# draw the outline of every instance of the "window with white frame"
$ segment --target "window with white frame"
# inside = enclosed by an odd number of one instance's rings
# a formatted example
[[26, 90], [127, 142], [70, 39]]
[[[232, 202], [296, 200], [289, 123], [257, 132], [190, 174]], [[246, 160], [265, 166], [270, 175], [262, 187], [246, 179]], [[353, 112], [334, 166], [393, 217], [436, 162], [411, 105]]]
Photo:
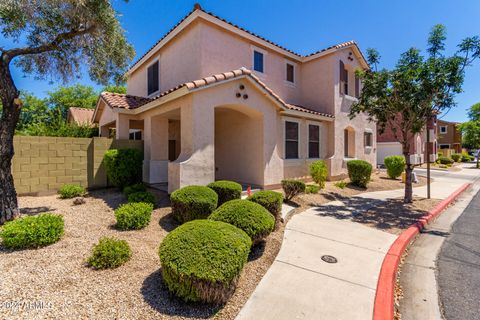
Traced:
[[290, 121], [285, 121], [285, 159], [299, 159], [299, 123]]
[[157, 61], [150, 65], [147, 69], [147, 95], [150, 95], [154, 93], [159, 91], [159, 62], [157, 59]]
[[137, 129], [130, 129], [129, 132], [129, 140], [142, 140], [142, 131]]
[[308, 140], [309, 138], [308, 150], [309, 158], [320, 158], [320, 126], [318, 125], [309, 124], [308, 129]]
[[374, 133], [366, 131], [368, 132], [364, 132], [364, 146], [367, 147], [372, 147], [373, 143], [373, 134]]
[[439, 149], [450, 149], [450, 144], [439, 144]]
[[440, 126], [440, 133], [444, 134], [447, 133], [447, 126]]
[[295, 68], [293, 64], [287, 62], [286, 65], [286, 81], [292, 83], [296, 82], [295, 81]]
[[258, 72], [263, 73], [264, 73], [264, 53], [257, 50], [254, 50], [253, 53], [253, 69]]

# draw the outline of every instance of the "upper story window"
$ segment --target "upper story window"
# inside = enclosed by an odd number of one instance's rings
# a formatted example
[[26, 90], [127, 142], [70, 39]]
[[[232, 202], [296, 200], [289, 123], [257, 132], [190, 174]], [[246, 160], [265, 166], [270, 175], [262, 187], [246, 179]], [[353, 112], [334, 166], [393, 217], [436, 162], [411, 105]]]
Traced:
[[154, 93], [159, 91], [159, 62], [157, 59], [157, 61], [150, 65], [147, 69], [147, 95], [150, 95]]
[[293, 64], [287, 62], [286, 65], [286, 81], [293, 83], [295, 82], [295, 68]]
[[360, 85], [360, 80], [355, 74], [355, 97], [358, 98], [360, 97], [361, 90]]
[[318, 125], [314, 125], [310, 124], [308, 127], [308, 134], [309, 144], [308, 146], [309, 158], [320, 158], [320, 128]]
[[444, 134], [447, 133], [447, 126], [440, 126], [440, 133]]
[[253, 69], [258, 72], [264, 73], [264, 53], [260, 52], [261, 51], [254, 50], [253, 55]]
[[285, 121], [285, 159], [298, 159], [299, 155], [299, 125], [297, 122]]
[[373, 133], [371, 132], [364, 132], [364, 146], [367, 147], [372, 147], [373, 145]]
[[340, 70], [340, 94], [343, 94], [348, 95], [349, 91], [348, 84], [348, 77], [349, 79], [348, 71], [345, 67], [343, 61], [340, 61], [340, 66], [339, 64]]

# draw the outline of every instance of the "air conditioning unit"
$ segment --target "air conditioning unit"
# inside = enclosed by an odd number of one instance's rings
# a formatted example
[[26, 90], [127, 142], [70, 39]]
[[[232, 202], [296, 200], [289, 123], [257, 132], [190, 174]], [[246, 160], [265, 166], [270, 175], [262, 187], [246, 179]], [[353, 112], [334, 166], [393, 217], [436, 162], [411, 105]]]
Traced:
[[430, 163], [434, 163], [437, 159], [437, 154], [430, 154]]
[[425, 163], [424, 158], [424, 154], [420, 154], [419, 157], [420, 164], [421, 164]]
[[410, 156], [410, 162], [411, 164], [416, 165], [421, 164], [421, 159], [419, 155], [415, 154], [411, 155]]

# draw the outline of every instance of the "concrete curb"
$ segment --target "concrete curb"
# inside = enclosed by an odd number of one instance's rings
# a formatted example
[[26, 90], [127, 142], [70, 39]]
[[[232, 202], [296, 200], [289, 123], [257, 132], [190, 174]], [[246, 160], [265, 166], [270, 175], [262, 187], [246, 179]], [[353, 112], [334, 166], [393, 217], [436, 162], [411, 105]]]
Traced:
[[406, 248], [418, 233], [430, 222], [434, 219], [452, 202], [472, 184], [465, 183], [455, 191], [447, 198], [442, 201], [432, 210], [426, 215], [413, 224], [399, 236], [391, 246], [384, 259], [380, 272], [375, 298], [373, 316], [373, 320], [389, 320], [394, 318], [394, 292], [397, 270], [402, 256]]

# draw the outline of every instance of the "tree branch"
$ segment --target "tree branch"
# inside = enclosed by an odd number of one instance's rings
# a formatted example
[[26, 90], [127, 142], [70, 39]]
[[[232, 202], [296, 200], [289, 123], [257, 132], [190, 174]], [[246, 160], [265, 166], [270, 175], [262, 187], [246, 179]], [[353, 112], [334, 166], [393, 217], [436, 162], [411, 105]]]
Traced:
[[8, 50], [4, 50], [3, 53], [10, 60], [17, 56], [23, 55], [36, 54], [55, 50], [63, 42], [74, 38], [78, 36], [90, 33], [97, 28], [93, 23], [90, 27], [73, 30], [57, 35], [53, 41], [49, 43], [35, 47], [16, 48]]

